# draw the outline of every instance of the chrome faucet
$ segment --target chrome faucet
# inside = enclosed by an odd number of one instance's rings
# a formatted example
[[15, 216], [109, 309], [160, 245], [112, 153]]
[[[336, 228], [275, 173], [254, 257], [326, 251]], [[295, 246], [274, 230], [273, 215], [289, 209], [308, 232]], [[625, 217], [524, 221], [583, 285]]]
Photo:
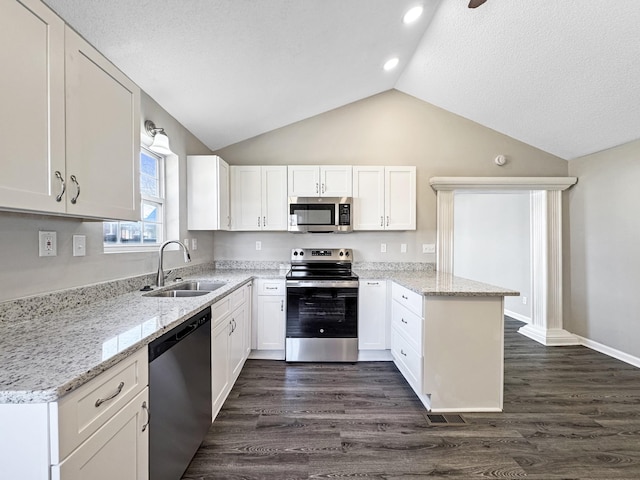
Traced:
[[160, 287], [164, 286], [165, 275], [163, 269], [163, 255], [164, 249], [168, 244], [175, 243], [182, 247], [184, 254], [184, 259], [185, 263], [189, 263], [191, 260], [190, 254], [186, 246], [181, 242], [177, 240], [172, 240], [164, 242], [160, 247], [159, 252], [159, 259], [156, 283], [157, 286]]

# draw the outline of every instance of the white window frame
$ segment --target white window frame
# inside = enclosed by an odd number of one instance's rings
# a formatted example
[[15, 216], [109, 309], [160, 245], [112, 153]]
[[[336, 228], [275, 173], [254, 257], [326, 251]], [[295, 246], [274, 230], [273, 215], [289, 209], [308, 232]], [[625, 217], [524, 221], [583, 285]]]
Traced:
[[[144, 153], [147, 155], [158, 159], [159, 179], [158, 178], [160, 198], [147, 195], [141, 193], [141, 203], [140, 212], [141, 218], [138, 222], [143, 222], [142, 217], [144, 209], [144, 201], [159, 205], [162, 221], [161, 220], [160, 238], [158, 243], [150, 244], [146, 244], [142, 243], [138, 244], [108, 244], [103, 242], [104, 253], [146, 252], [157, 252], [159, 247], [164, 241], [166, 237], [166, 196], [165, 173], [165, 164], [166, 157], [160, 154], [151, 151], [141, 144], [140, 153]], [[119, 221], [117, 223], [134, 223], [136, 222]], [[138, 158], [138, 169], [140, 162], [140, 158]], [[114, 222], [102, 222], [105, 223], [116, 223]]]

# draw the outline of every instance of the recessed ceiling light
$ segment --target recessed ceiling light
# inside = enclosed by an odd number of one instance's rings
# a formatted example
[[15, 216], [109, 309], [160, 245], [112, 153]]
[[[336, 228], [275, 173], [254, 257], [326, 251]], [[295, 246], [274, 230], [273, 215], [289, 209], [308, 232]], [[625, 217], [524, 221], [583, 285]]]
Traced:
[[408, 10], [405, 14], [403, 18], [403, 23], [408, 24], [415, 22], [422, 14], [423, 12], [423, 7], [422, 5], [418, 5]]
[[393, 69], [398, 65], [399, 61], [400, 60], [396, 57], [389, 59], [384, 65], [383, 67], [385, 71], [389, 71]]

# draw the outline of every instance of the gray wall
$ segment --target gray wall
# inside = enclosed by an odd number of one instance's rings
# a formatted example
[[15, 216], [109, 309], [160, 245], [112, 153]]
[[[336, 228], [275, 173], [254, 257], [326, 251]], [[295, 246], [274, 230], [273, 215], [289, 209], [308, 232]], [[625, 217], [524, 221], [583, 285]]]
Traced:
[[[153, 272], [157, 267], [157, 252], [104, 254], [102, 244], [102, 222], [88, 222], [60, 217], [0, 212], [0, 297], [1, 301], [78, 286]], [[141, 121], [149, 119], [155, 122], [157, 126], [164, 127], [169, 135], [171, 148], [178, 156], [170, 162], [169, 170], [173, 169], [172, 177], [179, 187], [179, 204], [173, 203], [170, 213], [179, 226], [179, 238], [198, 238], [198, 250], [192, 254], [193, 263], [204, 263], [213, 260], [213, 235], [209, 232], [186, 232], [186, 154], [207, 154], [211, 151], [200, 142], [147, 95], [142, 94]], [[58, 257], [38, 257], [38, 233], [39, 229], [57, 231]], [[86, 257], [72, 257], [72, 237], [75, 233], [86, 235]], [[168, 267], [183, 265], [182, 256], [177, 252], [168, 252], [165, 262]]]
[[594, 341], [634, 356], [640, 357], [640, 222], [638, 211], [640, 204], [640, 140], [569, 162], [569, 174], [579, 178], [577, 185], [570, 189], [567, 209], [569, 213], [569, 228], [565, 232], [565, 323], [567, 330]]
[[[344, 246], [356, 249], [356, 261], [406, 261], [435, 262], [435, 255], [422, 253], [422, 243], [436, 243], [436, 195], [429, 185], [429, 177], [437, 176], [567, 176], [567, 162], [554, 156], [398, 91], [391, 90], [219, 150], [217, 154], [233, 165], [343, 164], [350, 165], [417, 165], [417, 230], [409, 232], [359, 232], [337, 236], [302, 236], [284, 233], [215, 232], [216, 259], [244, 259], [287, 260], [293, 247], [320, 246]], [[498, 167], [493, 161], [497, 154], [505, 154], [509, 162], [503, 167]], [[262, 251], [255, 251], [255, 240], [262, 241]], [[380, 243], [387, 243], [387, 253], [380, 253]], [[407, 243], [408, 253], [400, 253], [401, 243]]]
[[[505, 309], [516, 314], [518, 319], [531, 322], [531, 254], [530, 231], [530, 192], [521, 193], [457, 193], [454, 198], [454, 274], [460, 276], [512, 289], [521, 292], [521, 297], [505, 297]], [[527, 305], [523, 304], [523, 297], [527, 297]]]

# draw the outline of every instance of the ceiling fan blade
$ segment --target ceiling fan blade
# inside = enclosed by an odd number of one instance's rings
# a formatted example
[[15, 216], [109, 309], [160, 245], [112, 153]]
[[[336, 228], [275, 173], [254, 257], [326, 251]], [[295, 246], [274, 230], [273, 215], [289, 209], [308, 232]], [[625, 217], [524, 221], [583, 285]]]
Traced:
[[476, 8], [485, 3], [487, 1], [485, 0], [470, 0], [468, 7], [471, 8]]

